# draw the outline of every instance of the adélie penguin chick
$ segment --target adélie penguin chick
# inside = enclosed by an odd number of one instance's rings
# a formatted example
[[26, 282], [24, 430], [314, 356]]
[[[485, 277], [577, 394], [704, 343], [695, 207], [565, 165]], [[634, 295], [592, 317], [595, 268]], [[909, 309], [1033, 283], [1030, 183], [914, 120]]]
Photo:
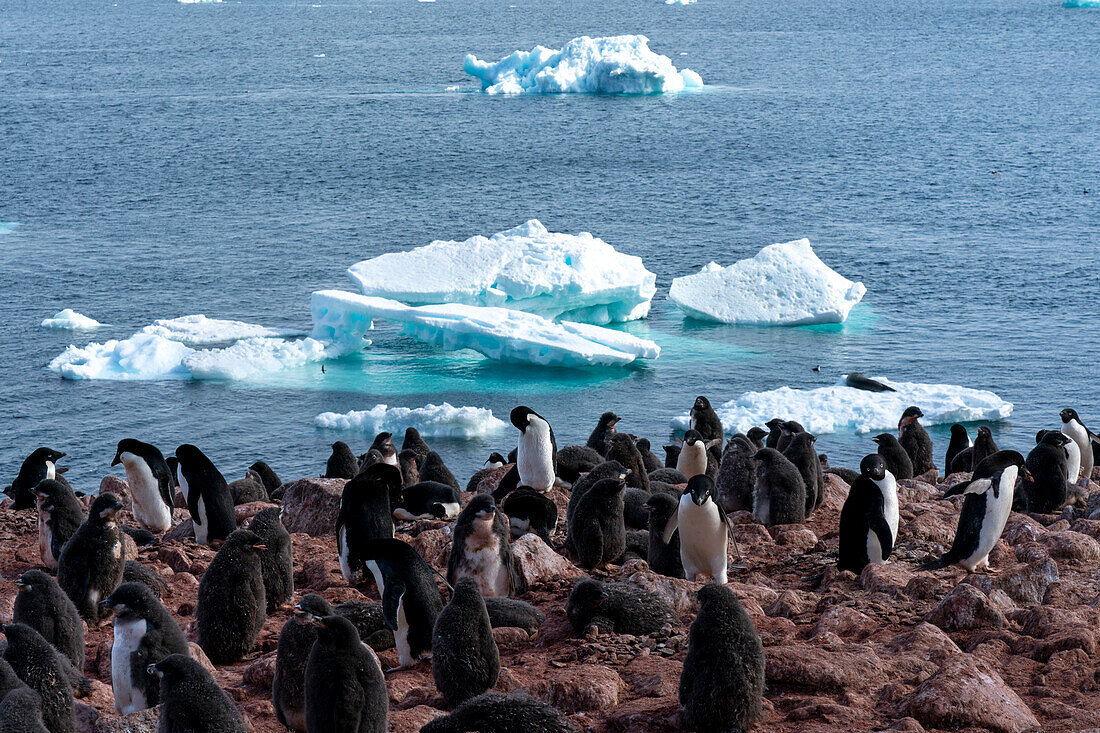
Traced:
[[510, 421], [521, 432], [517, 447], [516, 468], [519, 484], [529, 486], [537, 491], [546, 492], [553, 486], [556, 478], [557, 447], [553, 431], [548, 421], [529, 407], [519, 406], [511, 410]]
[[408, 426], [405, 431], [401, 447], [401, 452], [411, 451], [417, 455], [417, 467], [422, 465], [431, 449], [423, 439], [416, 427]]
[[636, 445], [635, 440], [631, 435], [619, 433], [607, 435], [607, 461], [618, 461], [628, 472], [626, 481], [628, 487], [638, 488], [648, 492], [650, 488], [648, 476], [641, 454]]
[[85, 655], [84, 640], [85, 636], [83, 622], [74, 604], [52, 577], [37, 569], [30, 569], [14, 581], [19, 590], [13, 606], [13, 622], [24, 624], [34, 629], [56, 649], [70, 660], [76, 670], [83, 670]]
[[437, 585], [435, 572], [411, 546], [398, 539], [375, 539], [364, 542], [360, 555], [373, 576], [382, 599], [383, 612], [386, 624], [393, 631], [399, 658], [399, 669], [413, 667], [431, 648], [431, 638], [434, 625], [443, 605]]
[[39, 696], [43, 721], [50, 733], [74, 733], [76, 724], [70, 676], [63, 667], [69, 663], [36, 631], [27, 625], [15, 623], [3, 625], [3, 632], [8, 640], [3, 656], [17, 676]]
[[386, 463], [374, 463], [344, 485], [335, 530], [340, 568], [345, 580], [350, 584], [357, 583], [363, 566], [359, 550], [361, 544], [374, 539], [394, 537], [392, 505], [392, 495], [401, 490], [403, 482], [400, 470]]
[[[896, 538], [898, 511], [895, 483], [886, 480], [889, 475], [884, 459], [875, 453], [865, 457], [861, 463], [861, 475], [852, 484], [842, 509], [839, 522], [839, 553], [838, 568], [859, 574], [867, 564], [885, 562], [892, 552]], [[887, 521], [886, 492], [880, 485], [894, 487], [892, 499], [893, 526]]]
[[153, 532], [164, 532], [172, 526], [173, 488], [171, 471], [161, 451], [154, 446], [131, 438], [118, 441], [116, 453], [111, 465], [123, 464], [132, 499], [131, 514], [140, 525]]
[[664, 531], [670, 520], [678, 511], [678, 501], [670, 495], [663, 493], [654, 493], [646, 501], [643, 508], [649, 514], [647, 563], [654, 572], [670, 577], [684, 578], [684, 571], [681, 558], [680, 539], [678, 531], [674, 531], [668, 542], [664, 540]]
[[899, 442], [910, 458], [915, 476], [919, 476], [936, 469], [933, 457], [933, 443], [927, 432], [918, 420], [925, 415], [917, 406], [910, 406], [904, 411], [899, 423]]
[[1025, 466], [1031, 477], [1031, 481], [1023, 481], [1021, 488], [1021, 496], [1016, 498], [1022, 509], [1030, 512], [1049, 513], [1059, 510], [1069, 499], [1071, 485], [1068, 479], [1068, 458], [1066, 448], [1073, 441], [1070, 437], [1059, 431], [1047, 430], [1037, 434], [1037, 445], [1029, 453], [1025, 461]]
[[600, 417], [596, 426], [588, 437], [586, 446], [594, 450], [602, 455], [606, 455], [606, 439], [608, 435], [615, 432], [615, 427], [622, 419], [611, 411], [606, 411]]
[[760, 714], [765, 678], [765, 660], [761, 641], [753, 623], [733, 593], [725, 586], [709, 583], [697, 592], [700, 610], [689, 630], [688, 650], [679, 682], [679, 700], [684, 710], [683, 721], [687, 729], [703, 732], [718, 731], [750, 731]]
[[200, 544], [208, 545], [225, 540], [236, 528], [236, 523], [232, 496], [224, 477], [207, 456], [193, 444], [183, 444], [176, 448], [176, 477], [193, 522], [195, 540]]
[[420, 482], [433, 482], [442, 484], [452, 488], [456, 492], [460, 491], [460, 485], [452, 472], [448, 468], [440, 455], [434, 451], [430, 451], [425, 458], [419, 469], [418, 476]]
[[305, 702], [305, 669], [310, 652], [317, 637], [317, 628], [313, 624], [314, 617], [322, 619], [333, 614], [331, 606], [319, 595], [310, 593], [303, 596], [293, 609], [291, 618], [285, 622], [278, 637], [276, 663], [272, 686], [272, 702], [277, 718], [282, 725], [300, 733], [306, 733]]
[[114, 591], [122, 581], [125, 563], [122, 534], [116, 520], [116, 514], [123, 509], [123, 504], [116, 495], [108, 492], [100, 495], [91, 503], [88, 516], [62, 549], [57, 576], [58, 584], [73, 602], [81, 616], [92, 626], [97, 626], [102, 616], [98, 602]]
[[161, 690], [160, 718], [156, 733], [245, 733], [246, 727], [243, 719], [235, 704], [217, 684], [209, 672], [196, 661], [183, 654], [172, 654], [147, 667], [148, 673], [159, 678]]
[[737, 433], [728, 442], [724, 450], [715, 480], [721, 503], [727, 512], [744, 510], [751, 511], [753, 489], [755, 482], [755, 470], [752, 457], [758, 449], [746, 436]]
[[[1080, 467], [1080, 472], [1083, 479], [1083, 485], [1087, 488], [1094, 465], [1094, 453], [1091, 440], [1092, 434], [1083, 423], [1075, 409], [1067, 408], [1060, 411], [1060, 417], [1062, 421], [1062, 432], [1073, 440], [1077, 445], [1081, 454]], [[1072, 477], [1071, 482], [1076, 483], [1078, 477]]]
[[338, 479], [353, 479], [358, 472], [358, 462], [350, 447], [344, 441], [335, 441], [331, 447], [331, 453], [326, 464], [326, 468], [323, 478]]
[[273, 500], [281, 499], [281, 492], [279, 492], [283, 485], [281, 480], [274, 470], [265, 461], [255, 461], [248, 469], [254, 471], [260, 478], [269, 497]]
[[673, 532], [679, 530], [681, 559], [686, 579], [693, 581], [701, 574], [709, 575], [714, 581], [723, 584], [727, 583], [727, 552], [729, 533], [728, 519], [722, 506], [717, 500], [713, 481], [703, 473], [692, 477], [681, 496], [676, 514], [672, 516], [663, 531], [662, 539], [666, 544], [671, 541]]
[[34, 487], [42, 480], [55, 479], [58, 474], [56, 462], [67, 454], [45, 447], [40, 447], [34, 451], [24, 460], [16, 477], [11, 484], [5, 491], [14, 501], [13, 509], [18, 510], [29, 508], [34, 505], [35, 499], [33, 492]]
[[38, 518], [38, 540], [40, 557], [47, 568], [53, 569], [57, 568], [62, 548], [85, 520], [85, 516], [83, 506], [69, 485], [61, 481], [48, 479], [42, 481], [33, 489], [36, 499]]
[[578, 565], [585, 569], [601, 568], [621, 557], [626, 548], [626, 532], [623, 514], [624, 508], [623, 498], [626, 485], [622, 478], [606, 478], [596, 482], [578, 502], [573, 516], [568, 525], [569, 540], [578, 557]]
[[282, 507], [271, 507], [258, 512], [249, 522], [246, 528], [258, 536], [264, 548], [259, 555], [265, 591], [267, 614], [273, 613], [291, 598], [294, 589], [293, 572], [293, 556], [291, 536], [281, 521]]
[[968, 446], [956, 455], [950, 469], [950, 473], [965, 472], [972, 472], [985, 458], [999, 451], [989, 427], [983, 425], [978, 428], [976, 437], [972, 446]]
[[449, 706], [455, 706], [490, 689], [496, 684], [500, 670], [499, 650], [493, 636], [491, 622], [484, 602], [473, 579], [465, 576], [455, 584], [451, 600], [439, 615], [435, 625], [432, 640], [432, 673], [437, 687]]
[[605, 583], [589, 578], [582, 578], [574, 586], [567, 601], [566, 614], [571, 626], [578, 635], [586, 635], [591, 627], [596, 627], [600, 633], [644, 635], [658, 631], [667, 624], [675, 624], [675, 617], [670, 607], [656, 594], [628, 583]]
[[872, 439], [878, 446], [877, 452], [884, 459], [888, 471], [898, 479], [913, 479], [913, 464], [908, 454], [895, 437], [889, 433], [884, 433], [876, 436]]
[[955, 537], [950, 550], [938, 559], [924, 564], [923, 569], [936, 569], [957, 563], [969, 571], [988, 569], [988, 556], [1002, 533], [1011, 510], [1017, 477], [1021, 475], [1026, 479], [1031, 479], [1024, 467], [1025, 459], [1016, 451], [1005, 450], [997, 452], [983, 460], [975, 469], [970, 481], [958, 484], [947, 491], [944, 496], [965, 495]]
[[305, 670], [305, 713], [307, 733], [385, 733], [388, 725], [388, 695], [382, 672], [372, 652], [363, 644], [355, 627], [348, 619], [338, 615], [332, 615], [322, 618], [313, 617], [312, 622], [317, 629], [317, 638], [310, 651]]
[[721, 420], [707, 398], [700, 395], [696, 399], [689, 413], [690, 429], [697, 431], [703, 441], [723, 440], [723, 430]]
[[756, 479], [753, 496], [753, 514], [755, 519], [766, 526], [799, 523], [805, 520], [806, 492], [805, 484], [797, 468], [777, 450], [772, 448], [764, 448], [753, 455], [756, 466]]
[[808, 432], [803, 431], [792, 433], [782, 453], [798, 470], [803, 480], [806, 491], [805, 517], [809, 517], [813, 511], [817, 509], [823, 501], [824, 489], [821, 464], [817, 453], [815, 449], [816, 437]]
[[490, 494], [478, 494], [470, 500], [460, 513], [454, 525], [452, 547], [448, 563], [447, 582], [454, 586], [463, 577], [473, 578], [483, 596], [509, 596], [521, 594], [525, 589], [521, 576], [517, 571], [509, 542], [510, 529], [508, 521], [496, 507]]
[[962, 452], [970, 448], [970, 440], [965, 426], [957, 423], [951, 425], [949, 445], [945, 454], [944, 469], [945, 475], [954, 472], [955, 459]]
[[437, 717], [424, 725], [420, 733], [466, 733], [470, 731], [481, 733], [575, 733], [575, 729], [559, 711], [545, 703], [524, 693], [507, 694], [492, 692], [487, 692], [460, 705], [448, 715]]
[[4, 695], [0, 700], [0, 733], [50, 733], [46, 727], [42, 716], [40, 696], [28, 686], [21, 684]]
[[508, 518], [512, 537], [517, 538], [528, 532], [532, 532], [539, 536], [547, 545], [551, 545], [551, 533], [555, 530], [558, 517], [557, 505], [547, 496], [528, 487], [521, 486], [507, 496], [500, 507]]
[[229, 664], [239, 661], [251, 651], [256, 637], [266, 618], [266, 595], [259, 553], [266, 549], [258, 535], [246, 529], [233, 531], [219, 550], [203, 575], [200, 582], [195, 613], [198, 644], [214, 664]]
[[124, 583], [99, 604], [115, 612], [114, 627], [114, 639], [111, 654], [111, 681], [114, 694], [116, 712], [124, 715], [158, 705], [160, 699], [160, 678], [147, 672], [149, 664], [157, 662], [172, 654], [189, 654], [188, 643], [177, 623], [148, 587], [138, 583]]

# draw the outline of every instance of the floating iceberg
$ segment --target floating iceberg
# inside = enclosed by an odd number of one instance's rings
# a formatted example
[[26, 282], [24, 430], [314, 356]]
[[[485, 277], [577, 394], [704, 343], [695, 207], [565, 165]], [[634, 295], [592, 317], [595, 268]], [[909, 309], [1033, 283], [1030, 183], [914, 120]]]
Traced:
[[65, 351], [50, 362], [48, 368], [66, 379], [147, 380], [189, 379], [191, 375], [183, 363], [185, 357], [195, 352], [190, 347], [154, 334], [139, 333], [123, 340], [110, 340], [104, 343], [91, 343], [84, 347], [70, 345]]
[[305, 336], [305, 331], [293, 329], [276, 329], [238, 321], [208, 318], [204, 315], [189, 315], [172, 319], [160, 319], [142, 329], [141, 333], [149, 333], [192, 346], [208, 345], [226, 343], [248, 338], [272, 338]]
[[369, 410], [343, 413], [325, 412], [315, 417], [315, 424], [322, 428], [355, 431], [372, 436], [384, 430], [399, 434], [408, 426], [416, 427], [424, 437], [474, 438], [498, 432], [505, 427], [505, 423], [493, 415], [490, 409], [471, 407], [455, 407], [445, 402], [440, 405], [431, 404], [420, 408], [390, 407], [380, 404]]
[[1065, 0], [1062, 7], [1069, 8], [1100, 8], [1100, 0]]
[[43, 320], [40, 325], [46, 328], [74, 330], [94, 330], [100, 328], [103, 324], [91, 318], [73, 310], [67, 308], [58, 312], [51, 317]]
[[16, 228], [20, 227], [18, 222], [4, 222], [0, 221], [0, 236], [13, 232]]
[[704, 86], [700, 76], [689, 68], [679, 72], [668, 57], [649, 50], [647, 37], [640, 35], [593, 38], [585, 36], [571, 40], [560, 51], [537, 45], [532, 51], [518, 51], [496, 62], [481, 61], [472, 55], [466, 55], [464, 72], [479, 79], [484, 92], [491, 94], [546, 94], [569, 93], [646, 94], [680, 91]]
[[[753, 426], [761, 426], [774, 417], [800, 422], [809, 432], [819, 435], [847, 430], [863, 433], [882, 430], [895, 430], [903, 411], [910, 405], [918, 405], [925, 415], [921, 421], [925, 425], [986, 420], [993, 421], [1009, 418], [1014, 406], [992, 392], [951, 385], [896, 382], [875, 376], [897, 392], [870, 392], [846, 386], [842, 380], [836, 385], [806, 390], [784, 387], [763, 392], [746, 392], [739, 397], [716, 408], [727, 433], [744, 432]], [[673, 419], [673, 429], [687, 429], [690, 420], [686, 415]]]
[[645, 268], [641, 258], [616, 251], [612, 246], [586, 232], [575, 235], [549, 232], [538, 220], [533, 220], [489, 237], [475, 236], [463, 241], [436, 241], [409, 251], [384, 254], [352, 265], [346, 272], [364, 295], [382, 297], [415, 305], [449, 303], [503, 307], [535, 313], [547, 317], [602, 324], [646, 317], [655, 291], [655, 274]]
[[766, 246], [753, 258], [741, 260], [725, 268], [712, 261], [698, 273], [673, 279], [669, 295], [670, 300], [687, 315], [694, 318], [733, 324], [768, 325], [794, 325], [843, 322], [853, 306], [858, 304], [867, 290], [862, 283], [848, 280], [824, 264], [813, 251], [808, 239]]
[[656, 358], [661, 350], [655, 343], [618, 331], [593, 325], [568, 322], [553, 322], [535, 314], [503, 308], [455, 304], [411, 306], [392, 300], [341, 291], [327, 290], [313, 293], [311, 303], [314, 328], [313, 337], [320, 340], [345, 342], [361, 338], [373, 326], [372, 319], [377, 318], [401, 322], [406, 335], [448, 350], [468, 348], [496, 360], [558, 366], [616, 365], [627, 364], [638, 358]]
[[358, 349], [361, 344], [322, 342], [312, 338], [289, 340], [274, 338], [249, 338], [238, 341], [227, 348], [196, 351], [184, 357], [183, 364], [195, 380], [238, 380], [254, 378], [284, 369], [303, 366], [308, 363], [338, 358]]

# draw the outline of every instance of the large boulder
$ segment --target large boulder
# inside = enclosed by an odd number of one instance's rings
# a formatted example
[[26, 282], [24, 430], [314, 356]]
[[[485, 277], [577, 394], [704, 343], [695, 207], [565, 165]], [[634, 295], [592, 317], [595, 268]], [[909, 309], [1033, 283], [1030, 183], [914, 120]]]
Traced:
[[1002, 628], [1006, 622], [1005, 616], [986, 593], [970, 584], [962, 583], [953, 589], [927, 617], [926, 621], [946, 631], [953, 631], [986, 628]]
[[566, 668], [542, 677], [528, 687], [528, 691], [533, 696], [544, 700], [566, 714], [607, 710], [618, 705], [620, 693], [624, 690], [625, 686], [618, 673], [612, 668], [603, 665], [593, 664]]
[[517, 562], [519, 571], [529, 587], [542, 583], [577, 577], [583, 573], [565, 558], [558, 554], [536, 535], [527, 533], [512, 543], [512, 552]]
[[340, 502], [345, 480], [341, 479], [308, 478], [296, 480], [284, 485], [283, 502], [283, 523], [290, 533], [298, 532], [318, 536], [330, 535], [334, 533], [336, 520], [339, 512]]
[[1004, 733], [1022, 733], [1040, 728], [1039, 721], [1025, 703], [989, 664], [971, 655], [965, 654], [947, 657], [939, 671], [923, 683], [904, 703], [905, 712], [927, 727], [948, 729], [969, 728], [983, 728]]
[[1016, 602], [1027, 604], [1041, 604], [1049, 587], [1060, 578], [1056, 563], [1047, 557], [1028, 563], [1021, 563], [1003, 570], [998, 575], [980, 574], [969, 574], [963, 582], [979, 588], [987, 594], [995, 590], [1002, 591]]

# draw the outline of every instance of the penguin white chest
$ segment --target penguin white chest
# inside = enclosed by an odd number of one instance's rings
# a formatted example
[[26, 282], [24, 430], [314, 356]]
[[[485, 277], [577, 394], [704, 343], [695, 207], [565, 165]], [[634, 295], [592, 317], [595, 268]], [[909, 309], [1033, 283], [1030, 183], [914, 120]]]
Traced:
[[471, 577], [477, 582], [481, 596], [490, 596], [507, 597], [509, 593], [510, 579], [509, 571], [501, 560], [499, 540], [495, 534], [490, 533], [487, 539], [472, 535], [466, 538], [460, 574]]
[[[887, 470], [885, 477], [881, 480], [875, 480], [874, 482], [881, 492], [884, 504], [883, 509], [884, 517], [891, 531], [891, 539], [896, 545], [900, 518], [899, 502], [895, 477]], [[878, 543], [877, 536], [874, 542]], [[879, 552], [881, 557], [881, 548]]]
[[1072, 438], [1064, 446], [1067, 456], [1067, 481], [1072, 484], [1077, 482], [1078, 476], [1081, 472], [1082, 458], [1082, 453], [1080, 447], [1072, 437], [1073, 436], [1066, 436]]
[[706, 473], [707, 465], [706, 445], [701, 441], [697, 441], [692, 445], [684, 444], [678, 457], [676, 469], [682, 473], [689, 479], [694, 476]]
[[141, 525], [153, 532], [162, 532], [171, 527], [171, 509], [165, 504], [160, 492], [159, 482], [146, 461], [141, 457], [126, 451], [121, 455], [132, 497], [132, 506], [134, 517]]
[[45, 461], [46, 473], [46, 480], [52, 480], [56, 479], [56, 469], [55, 464], [51, 461]]
[[709, 500], [701, 506], [696, 505], [689, 495], [685, 494], [681, 498], [678, 510], [678, 527], [680, 535], [681, 560], [688, 579], [694, 580], [698, 573], [707, 573], [717, 582], [724, 584], [726, 580], [728, 531], [714, 502]]
[[342, 575], [349, 585], [354, 585], [360, 578], [360, 571], [351, 569], [349, 558], [349, 551], [347, 541], [347, 530], [345, 526], [341, 526], [338, 538], [339, 558], [339, 563]]
[[[1063, 423], [1062, 432], [1078, 446], [1080, 469], [1086, 480], [1090, 477], [1094, 462], [1091, 441], [1087, 430], [1078, 420], [1072, 420]], [[1077, 476], [1073, 476], [1071, 482], [1077, 482]]]
[[127, 621], [116, 620], [114, 627], [114, 638], [111, 655], [111, 672], [116, 711], [121, 714], [127, 714], [143, 710], [148, 707], [144, 692], [136, 688], [132, 676], [131, 655], [139, 650], [143, 638], [147, 630], [147, 622], [143, 619]]
[[986, 505], [979, 535], [979, 543], [974, 553], [960, 564], [970, 570], [980, 566], [987, 566], [989, 554], [1001, 536], [1010, 513], [1018, 470], [1016, 466], [1010, 465], [1003, 470], [999, 479], [998, 496], [994, 496], [992, 487], [986, 490]]
[[413, 660], [411, 649], [408, 639], [409, 633], [409, 627], [406, 616], [403, 602], [404, 593], [398, 601], [397, 618], [397, 628], [394, 633], [395, 641], [395, 645], [398, 651], [399, 664], [403, 666], [412, 664]]
[[[209, 528], [206, 515], [205, 504], [200, 494], [197, 503], [197, 509], [198, 517], [193, 517], [193, 523], [196, 542], [200, 544], [208, 544], [208, 534]], [[181, 491], [190, 504], [191, 488], [188, 483], [183, 471], [179, 471], [179, 483]]]
[[546, 492], [554, 485], [555, 477], [553, 466], [553, 445], [551, 440], [549, 423], [531, 414], [525, 431], [521, 434], [517, 447], [517, 468], [521, 485], [527, 485], [540, 492]]

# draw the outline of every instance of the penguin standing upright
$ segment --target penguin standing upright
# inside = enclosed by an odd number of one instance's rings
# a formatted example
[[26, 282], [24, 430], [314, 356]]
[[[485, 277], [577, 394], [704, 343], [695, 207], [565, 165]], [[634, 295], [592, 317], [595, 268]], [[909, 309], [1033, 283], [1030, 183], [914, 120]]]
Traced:
[[927, 432], [918, 420], [925, 415], [917, 406], [909, 406], [903, 413], [898, 426], [899, 436], [899, 442], [909, 456], [913, 467], [914, 477], [936, 470], [933, 455], [933, 443]]
[[5, 491], [14, 501], [13, 509], [18, 510], [34, 507], [35, 499], [33, 489], [41, 481], [47, 479], [55, 479], [58, 474], [56, 462], [67, 454], [45, 447], [40, 447], [34, 451], [24, 460], [16, 477], [11, 484]]
[[255, 461], [248, 469], [254, 471], [260, 478], [270, 499], [276, 500], [281, 498], [281, 494], [276, 493], [282, 488], [282, 481], [272, 468], [265, 461]]
[[795, 421], [785, 421], [780, 425], [781, 433], [776, 447], [782, 454], [786, 450], [794, 436], [806, 432], [803, 426], [799, 423]]
[[781, 437], [783, 432], [783, 421], [778, 418], [773, 418], [764, 424], [770, 429], [765, 439], [765, 447], [770, 448], [777, 449]]
[[350, 447], [344, 441], [336, 441], [331, 446], [331, 454], [327, 460], [325, 473], [322, 478], [345, 479], [353, 479], [358, 472], [358, 462]]
[[384, 431], [377, 434], [370, 448], [378, 451], [382, 458], [382, 461], [391, 465], [398, 466], [398, 452], [392, 440], [392, 433]]
[[913, 464], [908, 454], [895, 437], [889, 433], [884, 433], [876, 436], [872, 439], [878, 446], [877, 453], [884, 458], [887, 469], [897, 479], [913, 479]]
[[195, 613], [198, 644], [214, 664], [231, 664], [241, 660], [252, 648], [256, 637], [266, 618], [266, 596], [259, 553], [265, 549], [258, 535], [246, 529], [240, 529], [230, 534], [209, 565], [200, 582]]
[[100, 495], [92, 502], [87, 519], [77, 530], [62, 549], [57, 572], [58, 583], [73, 602], [81, 616], [92, 626], [97, 626], [101, 618], [98, 602], [109, 595], [122, 581], [125, 562], [122, 534], [115, 516], [124, 506], [116, 495], [108, 492]]
[[388, 726], [388, 694], [382, 672], [374, 655], [362, 642], [354, 625], [347, 619], [337, 614], [321, 618], [313, 618], [312, 623], [317, 629], [317, 637], [308, 656], [305, 672], [305, 708], [306, 728], [309, 733], [386, 733]]
[[557, 448], [554, 433], [548, 421], [536, 412], [525, 406], [518, 406], [510, 412], [510, 422], [521, 432], [517, 446], [515, 471], [518, 475], [518, 484], [529, 486], [537, 491], [546, 492], [554, 485], [556, 477]]
[[401, 669], [412, 667], [431, 649], [431, 636], [435, 623], [443, 604], [436, 582], [435, 572], [411, 546], [397, 539], [382, 538], [366, 541], [360, 551], [360, 555], [373, 576], [381, 596], [386, 625], [393, 630]]
[[237, 707], [224, 691], [219, 687], [209, 672], [196, 661], [184, 654], [172, 654], [150, 665], [146, 671], [159, 679], [161, 691], [160, 718], [157, 729], [158, 733], [246, 733], [246, 725]]
[[[840, 515], [839, 531], [840, 539], [838, 568], [859, 574], [867, 564], [885, 562], [892, 552], [896, 537], [898, 510], [896, 490], [883, 458], [877, 454], [870, 454], [861, 461], [861, 475], [852, 483]], [[888, 521], [886, 508], [887, 494], [880, 484], [887, 487], [894, 486], [892, 499], [893, 525]]]
[[491, 622], [483, 599], [474, 580], [464, 576], [455, 585], [451, 600], [438, 616], [432, 637], [432, 673], [437, 687], [449, 706], [455, 706], [490, 689], [496, 684], [500, 670], [499, 650], [493, 636]]
[[85, 657], [84, 638], [84, 625], [74, 604], [52, 577], [37, 569], [30, 569], [14, 581], [19, 590], [14, 602], [12, 622], [27, 625], [34, 629], [56, 649], [70, 660], [76, 670], [83, 670]]
[[[1062, 432], [1076, 443], [1081, 455], [1080, 470], [1083, 481], [1083, 486], [1087, 488], [1094, 465], [1094, 452], [1092, 446], [1092, 434], [1083, 423], [1075, 409], [1067, 408], [1060, 411], [1060, 417], [1062, 421]], [[1077, 483], [1077, 478], [1073, 477], [1070, 483]]]
[[454, 539], [448, 562], [447, 581], [453, 586], [463, 577], [473, 577], [483, 596], [507, 596], [518, 595], [524, 591], [522, 579], [517, 571], [509, 542], [510, 529], [508, 521], [497, 509], [490, 495], [478, 494], [470, 500], [457, 517], [453, 530]]
[[401, 452], [410, 451], [416, 454], [418, 468], [423, 463], [431, 449], [423, 439], [416, 427], [408, 426], [405, 431], [401, 447]]
[[799, 523], [805, 520], [806, 490], [805, 484], [797, 468], [777, 450], [772, 448], [764, 448], [753, 455], [756, 466], [756, 479], [753, 496], [753, 514], [755, 519], [766, 526], [781, 524]]
[[955, 459], [960, 453], [970, 448], [970, 440], [965, 426], [956, 423], [951, 425], [950, 430], [950, 441], [945, 455], [944, 468], [945, 475], [954, 472]]
[[303, 596], [293, 609], [291, 618], [285, 622], [278, 637], [276, 663], [272, 684], [272, 701], [277, 718], [282, 725], [299, 733], [306, 733], [305, 704], [305, 668], [312, 647], [317, 637], [317, 628], [312, 623], [314, 618], [323, 618], [333, 615], [333, 609], [320, 595], [310, 593]]
[[748, 437], [741, 434], [735, 434], [728, 442], [723, 452], [715, 482], [721, 502], [727, 513], [742, 510], [752, 511], [752, 496], [755, 479], [755, 469], [752, 458], [758, 449]]
[[[608, 461], [601, 464], [591, 471], [580, 478], [572, 487], [566, 513], [566, 525], [571, 521], [580, 500], [588, 490], [600, 480], [606, 478], [616, 478], [625, 480], [628, 476], [627, 470], [617, 461]], [[572, 547], [567, 536], [567, 546]]]
[[1007, 450], [998, 452], [983, 460], [975, 469], [970, 481], [958, 484], [947, 491], [944, 496], [965, 495], [955, 537], [950, 550], [939, 558], [924, 565], [924, 569], [936, 569], [957, 563], [971, 572], [988, 568], [988, 556], [1002, 533], [1011, 510], [1015, 484], [1018, 476], [1022, 475], [1026, 481], [1030, 479], [1023, 456], [1015, 451]]
[[606, 437], [615, 432], [615, 427], [622, 419], [610, 410], [601, 415], [596, 426], [589, 436], [586, 443], [587, 447], [594, 450], [602, 455], [606, 456]]
[[717, 493], [712, 480], [703, 473], [690, 478], [680, 499], [677, 512], [670, 519], [663, 532], [663, 542], [671, 542], [673, 532], [679, 530], [681, 559], [686, 579], [693, 581], [702, 573], [709, 575], [713, 581], [723, 584], [727, 582], [728, 521], [723, 507], [717, 500]]
[[634, 439], [631, 435], [620, 433], [614, 433], [607, 436], [606, 442], [607, 450], [606, 456], [608, 461], [617, 461], [629, 472], [626, 480], [627, 486], [641, 489], [647, 492], [650, 491], [649, 478], [641, 454], [636, 445]]
[[702, 440], [706, 441], [717, 440], [722, 441], [724, 437], [721, 420], [706, 397], [699, 395], [696, 399], [689, 413], [690, 428], [698, 432]]
[[49, 479], [40, 482], [33, 491], [37, 499], [39, 553], [43, 563], [47, 568], [56, 569], [62, 548], [85, 519], [83, 506], [69, 485], [61, 481]]
[[816, 437], [809, 433], [803, 431], [791, 434], [783, 454], [798, 470], [803, 480], [806, 491], [806, 500], [805, 517], [809, 517], [822, 503], [824, 494], [824, 489], [821, 465], [815, 447]]
[[989, 426], [979, 426], [973, 445], [961, 451], [955, 458], [951, 468], [951, 472], [974, 472], [976, 468], [985, 458], [998, 452], [998, 448], [993, 438]]
[[707, 473], [708, 463], [708, 450], [711, 446], [710, 442], [704, 439], [700, 432], [690, 428], [685, 434], [683, 439], [676, 441], [681, 443], [681, 447], [676, 464], [676, 469], [689, 479], [694, 476]]
[[679, 682], [679, 700], [684, 709], [683, 721], [687, 729], [699, 731], [750, 731], [760, 714], [765, 680], [765, 659], [761, 641], [753, 623], [733, 593], [725, 586], [709, 583], [697, 592], [700, 609], [689, 630], [688, 648]]
[[643, 506], [649, 515], [647, 563], [654, 572], [670, 577], [684, 578], [684, 571], [681, 558], [679, 531], [673, 533], [670, 539], [666, 542], [663, 536], [664, 531], [670, 520], [678, 511], [678, 501], [666, 493], [653, 493]]
[[172, 508], [174, 504], [171, 472], [160, 450], [150, 444], [128, 438], [118, 441], [116, 453], [111, 465], [123, 464], [132, 499], [131, 513], [139, 524], [153, 532], [164, 532], [172, 526]]
[[769, 433], [758, 426], [753, 426], [744, 434], [756, 451], [765, 447], [765, 439]]
[[293, 553], [291, 536], [281, 521], [282, 507], [272, 507], [259, 511], [248, 523], [247, 528], [258, 536], [265, 549], [259, 554], [265, 591], [267, 614], [273, 613], [291, 598], [294, 590], [293, 571]]
[[163, 606], [150, 589], [139, 583], [124, 583], [99, 604], [114, 612], [114, 639], [111, 654], [111, 681], [114, 694], [116, 712], [124, 715], [155, 706], [160, 702], [160, 679], [148, 673], [148, 666], [161, 660], [171, 654], [189, 654], [188, 642], [174, 618]]
[[2, 655], [19, 678], [39, 696], [43, 721], [51, 733], [74, 733], [76, 724], [70, 674], [64, 669], [68, 662], [37, 631], [24, 624], [15, 623], [2, 625], [3, 631], [8, 641]]
[[579, 501], [568, 527], [569, 541], [578, 557], [578, 564], [585, 569], [601, 568], [621, 557], [626, 548], [626, 533], [623, 515], [623, 497], [626, 486], [624, 479], [608, 478], [596, 482]]
[[1070, 437], [1059, 431], [1048, 430], [1042, 431], [1037, 435], [1037, 444], [1028, 455], [1025, 461], [1025, 467], [1033, 479], [1022, 483], [1023, 507], [1027, 512], [1048, 513], [1059, 510], [1069, 500], [1071, 484], [1068, 479], [1068, 458], [1066, 448], [1072, 441]]
[[344, 485], [335, 529], [340, 568], [345, 579], [350, 585], [358, 582], [363, 563], [358, 551], [361, 544], [373, 539], [394, 537], [393, 513], [391, 497], [395, 491], [400, 491], [403, 483], [399, 469], [384, 463], [377, 463], [368, 467], [360, 474]]
[[236, 528], [235, 515], [231, 493], [223, 476], [206, 455], [194, 445], [184, 444], [176, 449], [175, 456], [177, 460], [176, 472], [178, 482], [193, 521], [195, 541], [206, 545], [225, 540]]

